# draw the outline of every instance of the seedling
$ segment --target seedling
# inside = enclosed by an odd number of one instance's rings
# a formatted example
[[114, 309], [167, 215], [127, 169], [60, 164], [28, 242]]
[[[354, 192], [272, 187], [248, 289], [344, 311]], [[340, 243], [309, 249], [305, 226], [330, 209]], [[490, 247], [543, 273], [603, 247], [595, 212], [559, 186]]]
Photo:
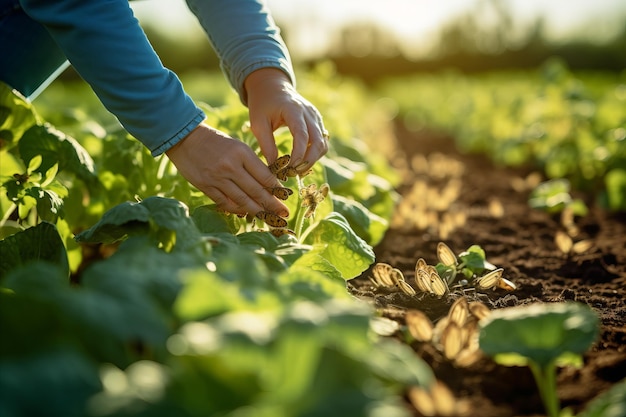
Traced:
[[582, 200], [573, 198], [570, 193], [571, 187], [570, 183], [567, 179], [560, 178], [542, 182], [533, 190], [529, 198], [529, 203], [530, 207], [540, 209], [550, 213], [559, 213], [566, 209], [570, 209], [574, 214], [582, 216], [587, 215], [588, 209]]
[[582, 361], [581, 355], [591, 346], [599, 332], [598, 316], [590, 307], [577, 303], [556, 303], [554, 304], [535, 304], [527, 306], [509, 308], [494, 311], [480, 323], [481, 328], [479, 340], [480, 349], [486, 354], [492, 356], [497, 363], [507, 366], [527, 366], [531, 369], [548, 416], [557, 417], [560, 412], [560, 404], [556, 392], [556, 366], [581, 365]]

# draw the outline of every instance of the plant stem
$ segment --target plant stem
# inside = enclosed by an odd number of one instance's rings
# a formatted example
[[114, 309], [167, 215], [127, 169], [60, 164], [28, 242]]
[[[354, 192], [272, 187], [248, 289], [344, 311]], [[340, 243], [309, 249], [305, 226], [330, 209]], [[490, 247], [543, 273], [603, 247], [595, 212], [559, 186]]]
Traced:
[[556, 368], [553, 360], [545, 366], [543, 366], [531, 361], [529, 365], [537, 384], [544, 407], [549, 417], [558, 417], [560, 412], [560, 405], [556, 390]]
[[294, 231], [299, 242], [300, 242], [304, 220], [304, 216], [305, 210], [301, 207], [302, 203], [302, 197], [299, 191], [303, 188], [303, 184], [300, 176], [297, 176], [298, 201], [296, 214], [296, 218], [294, 226]]

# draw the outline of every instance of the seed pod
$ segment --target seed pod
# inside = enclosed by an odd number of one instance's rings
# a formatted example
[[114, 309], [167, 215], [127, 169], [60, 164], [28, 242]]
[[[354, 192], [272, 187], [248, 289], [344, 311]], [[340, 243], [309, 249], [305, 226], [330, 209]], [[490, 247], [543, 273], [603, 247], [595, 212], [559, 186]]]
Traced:
[[276, 237], [279, 237], [288, 234], [294, 236], [296, 236], [295, 232], [293, 230], [285, 228], [275, 228], [270, 230], [270, 233]]
[[448, 291], [448, 287], [446, 283], [438, 274], [435, 269], [433, 272], [432, 269], [429, 275], [431, 283], [432, 292], [436, 295], [440, 297], [444, 295]]
[[502, 289], [509, 291], [513, 291], [517, 288], [515, 284], [508, 280], [504, 278], [501, 278], [498, 282], [497, 286]]
[[456, 256], [452, 251], [445, 243], [439, 242], [437, 246], [437, 256], [440, 262], [445, 265], [455, 267], [457, 264], [457, 260]]
[[480, 320], [487, 317], [490, 313], [489, 309], [486, 305], [481, 302], [477, 301], [472, 301], [474, 302], [469, 303], [468, 308], [472, 315], [478, 319], [479, 320]]
[[405, 319], [407, 326], [407, 328], [412, 337], [418, 341], [423, 342], [427, 342], [431, 340], [433, 336], [433, 325], [430, 319], [422, 312], [418, 310], [409, 310], [406, 314]]
[[432, 287], [430, 278], [430, 274], [424, 269], [420, 269], [416, 271], [415, 281], [418, 288], [423, 292], [432, 293]]
[[440, 343], [445, 357], [450, 360], [454, 359], [463, 347], [463, 343], [461, 327], [453, 322], [448, 322], [441, 335]]
[[289, 164], [290, 160], [290, 155], [287, 154], [280, 157], [275, 161], [271, 164], [268, 167], [273, 174], [276, 174], [283, 169]]
[[256, 214], [256, 217], [263, 221], [270, 226], [279, 228], [283, 228], [287, 226], [287, 220], [277, 215], [277, 214], [265, 211], [261, 211]]
[[406, 281], [402, 280], [397, 282], [397, 286], [406, 294], [411, 296], [416, 294], [416, 292]]
[[460, 297], [453, 303], [448, 313], [448, 316], [451, 322], [454, 322], [461, 326], [465, 324], [467, 317], [469, 313], [468, 306], [468, 300], [464, 297]]
[[395, 284], [391, 276], [391, 272], [394, 268], [390, 265], [385, 263], [376, 263], [372, 269], [372, 272], [376, 281], [380, 286], [389, 287], [395, 285]]
[[484, 289], [494, 288], [498, 286], [499, 282], [502, 278], [503, 268], [498, 268], [477, 279], [476, 282], [479, 288]]
[[284, 187], [269, 187], [268, 189], [272, 195], [282, 200], [287, 200], [293, 193], [293, 192], [290, 188]]

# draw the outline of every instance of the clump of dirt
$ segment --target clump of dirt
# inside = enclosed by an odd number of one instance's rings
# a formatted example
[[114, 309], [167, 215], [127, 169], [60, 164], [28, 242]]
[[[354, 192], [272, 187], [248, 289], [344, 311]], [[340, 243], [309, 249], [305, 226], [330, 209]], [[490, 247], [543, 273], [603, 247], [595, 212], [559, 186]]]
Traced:
[[[475, 243], [485, 250], [489, 262], [505, 269], [505, 277], [518, 287], [512, 292], [499, 289], [471, 292], [470, 296], [488, 305], [491, 309], [535, 303], [546, 303], [570, 300], [587, 304], [597, 312], [601, 321], [601, 332], [598, 340], [584, 356], [584, 365], [581, 369], [559, 368], [557, 385], [561, 406], [578, 413], [592, 400], [626, 376], [626, 218], [626, 213], [610, 213], [587, 201], [591, 211], [587, 216], [574, 219], [574, 242], [584, 241], [577, 251], [564, 252], [555, 240], [558, 232], [564, 229], [561, 217], [530, 208], [528, 204], [529, 192], [542, 178], [530, 169], [513, 169], [496, 166], [484, 156], [463, 154], [455, 150], [453, 138], [427, 131], [411, 132], [399, 124], [397, 128], [398, 158], [391, 162], [404, 173], [404, 181], [398, 189], [402, 199], [388, 232], [375, 249], [376, 261], [387, 263], [401, 270], [409, 283], [413, 281], [416, 260], [422, 256], [431, 265], [437, 264], [436, 245], [442, 240], [457, 254]], [[410, 344], [417, 354], [429, 363], [437, 376], [465, 406], [464, 415], [490, 417], [543, 416], [545, 412], [532, 375], [526, 367], [503, 367], [485, 357], [466, 367], [457, 366], [428, 344], [415, 341]], [[372, 274], [370, 269], [348, 283], [353, 294], [370, 302], [386, 317], [403, 323], [407, 309], [419, 309], [435, 322], [445, 316], [458, 293], [442, 297], [421, 293], [414, 296], [377, 289], [368, 278]]]

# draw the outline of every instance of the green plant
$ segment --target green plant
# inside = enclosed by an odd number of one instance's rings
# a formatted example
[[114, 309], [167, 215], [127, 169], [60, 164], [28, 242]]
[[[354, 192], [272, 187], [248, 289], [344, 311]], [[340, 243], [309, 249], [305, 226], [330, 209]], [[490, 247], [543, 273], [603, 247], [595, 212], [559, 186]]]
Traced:
[[540, 209], [550, 213], [559, 213], [567, 209], [571, 210], [573, 215], [584, 216], [588, 213], [588, 209], [584, 202], [580, 199], [575, 199], [570, 195], [571, 187], [570, 182], [566, 179], [561, 178], [543, 182], [536, 187], [532, 191], [529, 197], [529, 205], [533, 208]]
[[560, 406], [556, 391], [556, 366], [580, 365], [582, 361], [581, 355], [589, 348], [599, 334], [598, 316], [590, 307], [579, 303], [556, 303], [554, 304], [537, 304], [496, 310], [480, 322], [481, 329], [479, 339], [480, 349], [500, 364], [507, 366], [527, 366], [531, 369], [539, 390], [540, 395], [547, 413], [551, 417], [558, 417], [560, 413]]
[[[370, 329], [371, 309], [348, 294], [345, 281], [358, 275], [374, 261], [372, 246], [383, 238], [395, 200], [393, 189], [383, 176], [394, 177], [379, 159], [373, 165], [347, 118], [337, 109], [324, 119], [333, 130], [332, 152], [339, 162], [324, 158], [305, 179], [290, 178], [284, 183], [298, 195], [285, 201], [293, 214], [288, 226], [299, 232], [276, 237], [260, 222], [223, 214], [201, 192], [186, 184], [166, 158], [154, 158], [136, 141], [94, 112], [47, 110], [62, 131], [67, 126], [76, 140], [47, 125], [27, 101], [4, 90], [1, 118], [3, 192], [0, 198], [4, 237], [0, 242], [0, 326], [8, 343], [0, 345], [0, 415], [94, 416], [233, 415], [244, 416], [408, 416], [401, 394], [407, 385], [429, 387], [434, 379], [430, 368], [405, 345], [378, 338]], [[239, 103], [207, 108], [209, 123], [259, 150], [247, 123], [247, 110]], [[50, 216], [47, 206], [30, 204], [23, 220], [13, 199], [39, 189], [48, 190], [56, 180], [60, 185], [58, 216]], [[328, 183], [324, 199], [305, 200], [299, 190]], [[285, 128], [275, 132], [280, 154], [288, 154], [291, 138]], [[337, 94], [336, 101], [353, 94]]]

